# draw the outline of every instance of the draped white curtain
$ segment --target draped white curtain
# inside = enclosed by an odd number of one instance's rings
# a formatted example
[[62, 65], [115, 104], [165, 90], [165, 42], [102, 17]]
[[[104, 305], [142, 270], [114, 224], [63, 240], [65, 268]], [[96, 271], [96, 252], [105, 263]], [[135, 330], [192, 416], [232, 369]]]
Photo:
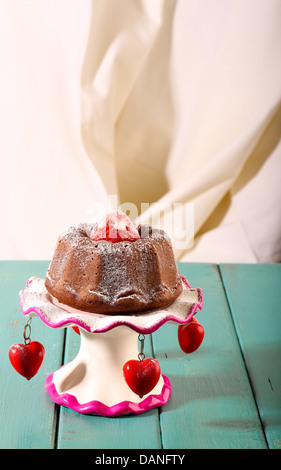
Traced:
[[[194, 245], [176, 251], [177, 260], [216, 262], [281, 262], [281, 102], [281, 0], [65, 0], [0, 0], [0, 127], [1, 175], [0, 198], [1, 210], [0, 259], [50, 259], [59, 233], [72, 224], [94, 219], [96, 202], [110, 208], [109, 195], [117, 195], [118, 203], [133, 202], [139, 210], [142, 203], [157, 203], [161, 209], [168, 203], [173, 211], [174, 203], [194, 203]], [[149, 220], [149, 209], [138, 218], [143, 221]]]

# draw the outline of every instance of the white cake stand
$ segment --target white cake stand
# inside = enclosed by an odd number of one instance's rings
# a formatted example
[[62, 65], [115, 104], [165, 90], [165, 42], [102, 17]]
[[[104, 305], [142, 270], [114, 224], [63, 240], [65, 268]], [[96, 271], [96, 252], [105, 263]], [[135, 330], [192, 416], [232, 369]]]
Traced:
[[138, 334], [151, 334], [167, 322], [171, 322], [183, 324], [191, 320], [198, 308], [202, 310], [203, 302], [203, 294], [200, 288], [192, 289], [186, 279], [182, 275], [183, 289], [182, 293], [168, 308], [151, 310], [145, 313], [128, 315], [106, 315], [89, 313], [76, 310], [61, 304], [49, 294], [45, 287], [43, 279], [33, 277], [29, 279], [23, 291], [19, 293], [22, 312], [26, 316], [39, 316], [44, 323], [50, 327], [55, 328], [78, 326], [81, 339], [80, 350], [74, 360], [47, 376], [45, 387], [51, 398], [55, 403], [68, 407], [80, 413], [107, 416], [119, 416], [125, 414], [138, 414], [166, 404], [171, 394], [171, 387], [169, 379], [162, 373], [154, 389], [149, 393], [141, 398], [132, 391], [125, 381], [123, 374], [123, 365], [129, 360], [138, 358]]

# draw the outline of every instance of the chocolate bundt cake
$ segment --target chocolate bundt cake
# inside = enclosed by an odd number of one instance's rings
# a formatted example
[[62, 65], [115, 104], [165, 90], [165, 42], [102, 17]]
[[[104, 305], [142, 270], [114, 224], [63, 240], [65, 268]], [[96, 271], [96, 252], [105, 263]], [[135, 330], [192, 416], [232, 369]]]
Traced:
[[[70, 228], [59, 237], [53, 258], [46, 274], [45, 284], [47, 291], [60, 302], [76, 309], [93, 313], [112, 314], [122, 313], [129, 314], [166, 306], [173, 302], [180, 294], [182, 290], [182, 283], [176, 264], [170, 239], [163, 230], [155, 229], [148, 225], [134, 226], [127, 216], [123, 215], [129, 221], [119, 238], [110, 239], [108, 234], [98, 235], [102, 232], [99, 226], [85, 223]], [[124, 236], [124, 230], [130, 233], [128, 237]]]

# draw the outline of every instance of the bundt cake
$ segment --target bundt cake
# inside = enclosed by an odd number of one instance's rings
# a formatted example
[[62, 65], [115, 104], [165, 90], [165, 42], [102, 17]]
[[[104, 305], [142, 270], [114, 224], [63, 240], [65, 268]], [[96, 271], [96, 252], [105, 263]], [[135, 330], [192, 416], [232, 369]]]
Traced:
[[127, 314], [145, 311], [169, 305], [179, 296], [182, 290], [182, 282], [177, 267], [170, 239], [163, 230], [155, 229], [148, 225], [134, 225], [126, 215], [119, 212], [115, 215], [109, 214], [99, 223], [94, 225], [86, 223], [70, 228], [59, 237], [53, 258], [46, 274], [45, 285], [48, 292], [60, 302], [76, 309], [93, 313], [110, 314], [122, 313]]

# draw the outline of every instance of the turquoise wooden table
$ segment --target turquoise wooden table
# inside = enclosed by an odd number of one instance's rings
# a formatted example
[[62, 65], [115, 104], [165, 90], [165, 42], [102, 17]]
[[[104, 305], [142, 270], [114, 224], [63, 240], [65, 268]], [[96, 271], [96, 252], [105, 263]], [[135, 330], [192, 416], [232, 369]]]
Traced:
[[13, 343], [23, 342], [22, 333], [25, 319], [20, 310], [18, 291], [23, 288], [28, 278], [32, 276], [45, 277], [48, 261], [2, 261], [0, 265], [0, 326], [1, 342], [0, 447], [7, 449], [233, 449], [279, 449], [281, 445], [281, 265], [199, 264], [179, 263], [179, 270], [189, 281], [192, 287], [202, 287], [204, 295], [204, 308], [196, 316], [205, 329], [205, 338], [200, 348], [188, 356], [179, 349], [177, 338], [177, 325], [167, 323], [150, 336], [146, 343], [146, 355], [154, 356], [160, 362], [163, 373], [170, 378], [172, 394], [167, 404], [137, 416], [124, 416], [117, 418], [83, 415], [53, 403], [44, 389], [46, 376], [75, 357], [79, 349], [80, 337], [71, 328], [57, 329], [49, 328], [37, 317], [32, 320], [32, 339], [40, 341], [45, 347], [46, 352], [43, 364], [37, 375], [29, 381], [16, 373], [9, 363], [8, 350]]

